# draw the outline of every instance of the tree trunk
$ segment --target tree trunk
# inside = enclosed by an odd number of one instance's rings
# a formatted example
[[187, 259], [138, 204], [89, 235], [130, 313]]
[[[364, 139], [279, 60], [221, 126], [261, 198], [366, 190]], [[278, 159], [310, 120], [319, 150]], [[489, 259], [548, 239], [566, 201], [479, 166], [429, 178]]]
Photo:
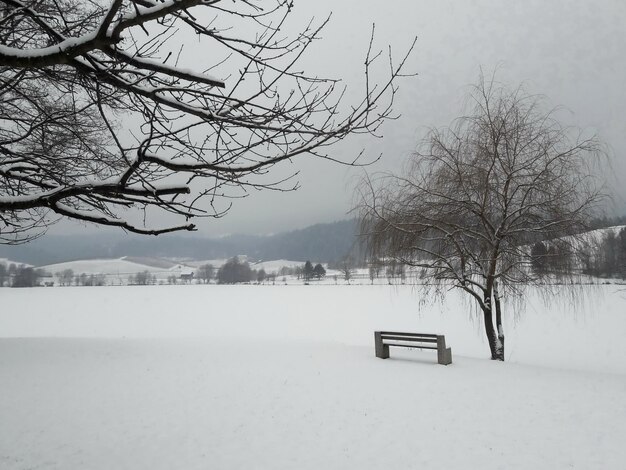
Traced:
[[498, 288], [498, 284], [496, 281], [494, 284], [494, 296], [496, 316], [497, 343], [496, 346], [496, 357], [495, 359], [499, 360], [504, 361], [504, 352], [505, 338], [502, 324], [501, 305], [499, 292]]
[[503, 356], [501, 359], [498, 355], [499, 348], [498, 347], [498, 338], [494, 329], [493, 321], [493, 317], [491, 303], [491, 297], [490, 293], [486, 293], [484, 297], [484, 306], [483, 308], [484, 324], [487, 337], [491, 353], [491, 360], [503, 360]]

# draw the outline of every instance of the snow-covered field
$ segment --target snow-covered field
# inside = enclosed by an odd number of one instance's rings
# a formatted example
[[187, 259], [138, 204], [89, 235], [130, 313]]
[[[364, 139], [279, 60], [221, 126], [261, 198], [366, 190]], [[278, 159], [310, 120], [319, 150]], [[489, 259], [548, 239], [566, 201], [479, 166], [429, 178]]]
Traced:
[[[588, 299], [575, 309], [566, 304], [542, 305], [536, 292], [529, 295], [526, 313], [506, 323], [507, 363], [490, 362], [480, 323], [454, 292], [444, 304], [419, 308], [419, 293], [408, 286], [348, 286], [344, 285], [234, 286], [184, 286], [114, 287], [39, 289], [0, 289], [0, 469], [58, 468], [121, 469], [357, 469], [380, 468], [515, 469], [622, 469], [626, 460], [626, 293], [615, 286], [592, 287]], [[373, 331], [378, 329], [444, 333], [454, 355], [452, 366], [437, 366], [434, 352], [392, 350], [390, 360], [374, 358]]]

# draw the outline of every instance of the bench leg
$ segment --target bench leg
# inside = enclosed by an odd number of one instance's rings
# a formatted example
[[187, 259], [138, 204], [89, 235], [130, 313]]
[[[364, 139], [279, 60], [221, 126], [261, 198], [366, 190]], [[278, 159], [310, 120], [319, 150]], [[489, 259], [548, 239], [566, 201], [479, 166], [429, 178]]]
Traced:
[[379, 332], [375, 332], [375, 351], [376, 357], [384, 359], [389, 358], [389, 346], [384, 344], [382, 340], [381, 333]]
[[451, 348], [447, 348], [445, 349], [438, 349], [438, 363], [444, 365], [448, 365], [452, 363]]
[[451, 348], [446, 348], [445, 341], [445, 336], [441, 335], [437, 335], [437, 345], [438, 363], [443, 365], [447, 365], [452, 363]]

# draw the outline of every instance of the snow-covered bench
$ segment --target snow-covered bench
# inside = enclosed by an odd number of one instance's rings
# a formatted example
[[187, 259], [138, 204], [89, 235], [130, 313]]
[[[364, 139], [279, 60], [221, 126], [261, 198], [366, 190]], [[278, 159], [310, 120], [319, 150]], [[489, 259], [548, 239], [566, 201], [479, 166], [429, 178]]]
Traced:
[[375, 331], [375, 347], [376, 357], [384, 359], [389, 358], [389, 346], [437, 350], [438, 356], [438, 363], [444, 365], [452, 364], [451, 348], [446, 348], [445, 339], [444, 335], [414, 333], [381, 331]]

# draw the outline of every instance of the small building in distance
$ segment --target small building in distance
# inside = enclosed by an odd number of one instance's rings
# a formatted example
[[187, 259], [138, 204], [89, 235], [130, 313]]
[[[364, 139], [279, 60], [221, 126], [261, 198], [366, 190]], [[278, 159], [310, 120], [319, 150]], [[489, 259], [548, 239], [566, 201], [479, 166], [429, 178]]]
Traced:
[[180, 280], [185, 283], [190, 283], [192, 282], [194, 278], [194, 274], [195, 274], [193, 269], [189, 267], [182, 267], [181, 271], [180, 272]]

